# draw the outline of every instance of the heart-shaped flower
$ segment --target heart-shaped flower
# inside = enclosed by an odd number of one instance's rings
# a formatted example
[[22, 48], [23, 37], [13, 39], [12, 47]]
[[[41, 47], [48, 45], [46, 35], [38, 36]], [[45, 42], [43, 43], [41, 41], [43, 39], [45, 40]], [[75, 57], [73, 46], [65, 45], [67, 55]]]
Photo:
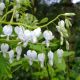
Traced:
[[53, 65], [54, 53], [51, 51], [49, 51], [48, 54], [49, 63], [52, 67]]
[[9, 45], [5, 43], [2, 43], [1, 46], [1, 52], [3, 53], [3, 57], [6, 57], [6, 53], [7, 53], [9, 49]]
[[14, 52], [15, 51], [11, 50], [8, 52], [9, 56], [9, 62], [12, 63], [14, 59]]
[[37, 52], [33, 50], [28, 50], [26, 54], [27, 55], [23, 55], [29, 59], [29, 64], [32, 65], [34, 60], [35, 62], [37, 59]]
[[3, 11], [5, 7], [5, 5], [2, 1], [0, 4], [0, 10]]
[[54, 37], [51, 31], [47, 30], [46, 29], [43, 33], [43, 38], [44, 36], [45, 40], [49, 41], [53, 39]]
[[11, 35], [13, 30], [11, 25], [5, 25], [3, 28], [3, 32], [6, 36], [10, 36]]
[[38, 55], [38, 62], [39, 60], [41, 64], [41, 68], [45, 67], [44, 66], [45, 54], [43, 53], [39, 54]]
[[17, 60], [19, 60], [22, 52], [22, 47], [21, 46], [17, 46], [16, 49], [17, 56]]

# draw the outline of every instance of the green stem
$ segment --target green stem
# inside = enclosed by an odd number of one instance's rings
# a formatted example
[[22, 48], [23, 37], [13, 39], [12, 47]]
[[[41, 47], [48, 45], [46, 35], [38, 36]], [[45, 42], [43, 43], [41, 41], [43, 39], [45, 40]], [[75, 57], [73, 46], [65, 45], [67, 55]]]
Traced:
[[[0, 23], [4, 24], [8, 24], [15, 25], [24, 26], [30, 29], [36, 29], [37, 27], [44, 28], [42, 27], [47, 27], [49, 25], [53, 22], [57, 20], [60, 16], [64, 16], [65, 15], [61, 14], [59, 15], [55, 18], [46, 24], [42, 26], [32, 27], [29, 25], [25, 25], [27, 24], [22, 23], [10, 22], [0, 21]], [[9, 13], [10, 12], [8, 12], [5, 16]]]
[[19, 42], [19, 40], [12, 40], [0, 39], [0, 43], [3, 42], [4, 43], [5, 42], [9, 43], [14, 42], [12, 43]]
[[8, 11], [4, 16], [3, 16], [1, 20], [2, 20], [9, 14], [13, 12], [13, 10]]
[[46, 24], [42, 26], [40, 26], [41, 28], [46, 27], [52, 23], [53, 22], [57, 20], [60, 16], [64, 16], [65, 15], [61, 14], [59, 15], [55, 18]]

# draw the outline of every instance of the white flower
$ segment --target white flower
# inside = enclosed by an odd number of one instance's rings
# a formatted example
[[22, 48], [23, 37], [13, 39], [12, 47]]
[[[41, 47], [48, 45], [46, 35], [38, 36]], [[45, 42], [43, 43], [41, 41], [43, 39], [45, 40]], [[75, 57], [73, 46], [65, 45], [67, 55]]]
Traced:
[[39, 54], [38, 55], [38, 60], [40, 61], [42, 69], [44, 66], [45, 54], [43, 53]]
[[46, 29], [43, 33], [43, 38], [44, 36], [45, 40], [52, 40], [54, 37], [51, 31], [47, 30]]
[[17, 56], [17, 60], [19, 60], [22, 52], [22, 47], [21, 46], [17, 46], [16, 48]]
[[14, 30], [17, 35], [22, 34], [23, 34], [24, 30], [25, 30], [24, 27], [20, 26], [21, 27], [17, 26], [14, 28]]
[[49, 51], [48, 54], [49, 63], [52, 67], [53, 66], [53, 62], [54, 54], [52, 51]]
[[63, 28], [65, 26], [65, 22], [62, 20], [58, 22], [58, 25]]
[[33, 50], [31, 51], [32, 50], [28, 50], [26, 54], [27, 55], [23, 55], [29, 59], [29, 64], [32, 65], [34, 60], [35, 62], [37, 58], [37, 52]]
[[41, 28], [39, 26], [37, 29], [33, 30], [35, 36], [38, 37], [41, 35]]
[[58, 49], [57, 52], [59, 58], [60, 56], [60, 59], [63, 55], [63, 50], [62, 49]]
[[38, 39], [37, 41], [37, 37], [36, 37], [34, 32], [32, 31], [31, 30], [30, 41], [33, 43], [37, 43]]
[[59, 49], [57, 50], [58, 58], [59, 63], [63, 62], [62, 61], [63, 51], [62, 49]]
[[11, 25], [5, 25], [3, 28], [3, 32], [6, 36], [10, 36], [11, 35], [13, 30]]
[[9, 56], [9, 62], [12, 63], [14, 59], [14, 52], [15, 51], [11, 50], [8, 52]]
[[2, 1], [0, 4], [0, 10], [3, 11], [5, 7], [5, 5]]
[[1, 52], [3, 53], [3, 57], [6, 57], [6, 53], [7, 53], [9, 49], [9, 45], [5, 43], [2, 43], [1, 46]]

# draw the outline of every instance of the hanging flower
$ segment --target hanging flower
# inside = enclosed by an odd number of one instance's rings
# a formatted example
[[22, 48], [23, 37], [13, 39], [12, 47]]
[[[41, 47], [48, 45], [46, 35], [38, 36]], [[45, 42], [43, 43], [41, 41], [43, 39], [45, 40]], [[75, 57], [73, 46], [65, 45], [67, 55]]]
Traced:
[[23, 55], [29, 59], [29, 64], [32, 65], [34, 63], [32, 62], [37, 60], [37, 52], [33, 50], [31, 51], [32, 50], [28, 50], [26, 54], [27, 55]]
[[64, 20], [62, 20], [58, 22], [58, 25], [63, 28], [64, 28], [65, 24]]
[[48, 48], [49, 46], [50, 39], [51, 41], [54, 37], [51, 31], [47, 30], [46, 29], [43, 33], [43, 37], [45, 38], [45, 42], [47, 46]]
[[42, 69], [44, 66], [45, 54], [43, 53], [39, 54], [38, 55], [38, 61], [40, 61], [41, 67]]
[[39, 27], [34, 30], [33, 31], [34, 35], [37, 37], [39, 37], [41, 34], [41, 28]]
[[53, 65], [54, 53], [51, 51], [49, 51], [48, 54], [49, 63], [52, 67]]
[[12, 63], [14, 59], [14, 52], [15, 51], [11, 50], [8, 52], [9, 56], [9, 62]]
[[59, 59], [59, 63], [63, 62], [62, 61], [63, 51], [62, 49], [58, 49], [57, 52], [58, 57]]
[[0, 10], [4, 10], [5, 6], [5, 5], [2, 1], [0, 4]]
[[3, 11], [5, 7], [5, 5], [2, 1], [0, 4], [0, 15], [3, 15]]
[[21, 46], [17, 46], [16, 48], [17, 56], [17, 60], [19, 60], [22, 52], [22, 47]]
[[5, 25], [3, 28], [3, 33], [7, 36], [7, 40], [9, 40], [9, 36], [11, 36], [13, 30], [11, 25]]
[[4, 59], [6, 57], [6, 53], [7, 53], [9, 49], [9, 45], [5, 43], [2, 43], [1, 46], [1, 51], [3, 54]]

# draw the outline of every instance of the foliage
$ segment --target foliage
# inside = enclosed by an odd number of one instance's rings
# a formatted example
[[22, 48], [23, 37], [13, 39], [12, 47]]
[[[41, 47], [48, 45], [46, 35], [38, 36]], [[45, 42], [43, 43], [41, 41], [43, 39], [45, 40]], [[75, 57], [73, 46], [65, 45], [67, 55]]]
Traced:
[[[74, 57], [74, 51], [70, 51], [69, 48], [69, 44], [68, 40], [70, 32], [70, 26], [72, 26], [71, 21], [71, 17], [75, 15], [74, 13], [66, 13], [60, 14], [55, 18], [50, 21], [49, 22], [47, 17], [46, 17], [39, 21], [33, 14], [29, 13], [29, 11], [32, 7], [31, 6], [31, 2], [28, 0], [15, 0], [11, 2], [9, 0], [5, 0], [5, 8], [2, 10], [1, 10], [4, 6], [3, 4], [0, 10], [3, 11], [2, 12], [0, 20], [0, 80], [21, 80], [19, 79], [28, 80], [63, 80], [67, 79], [67, 80], [71, 78], [71, 79], [75, 79], [74, 76], [75, 75], [74, 68], [77, 66], [77, 62], [75, 67], [73, 64], [73, 69], [71, 71], [70, 69], [70, 66], [68, 65], [69, 59], [68, 61], [69, 56], [72, 60], [71, 56], [72, 57]], [[58, 38], [55, 36], [53, 34], [49, 29], [48, 27], [50, 27], [49, 25], [54, 23], [56, 28], [56, 30], [59, 36], [59, 38]], [[76, 80], [77, 80], [80, 78], [79, 74], [77, 77], [76, 75]], [[58, 24], [56, 26], [55, 22], [56, 23]], [[61, 16], [62, 18], [62, 19], [60, 18]], [[2, 1], [1, 3], [3, 3]], [[12, 31], [13, 29], [13, 33]], [[53, 29], [52, 31], [54, 31]], [[29, 51], [29, 55], [28, 53]], [[53, 62], [50, 62], [51, 61]]]

